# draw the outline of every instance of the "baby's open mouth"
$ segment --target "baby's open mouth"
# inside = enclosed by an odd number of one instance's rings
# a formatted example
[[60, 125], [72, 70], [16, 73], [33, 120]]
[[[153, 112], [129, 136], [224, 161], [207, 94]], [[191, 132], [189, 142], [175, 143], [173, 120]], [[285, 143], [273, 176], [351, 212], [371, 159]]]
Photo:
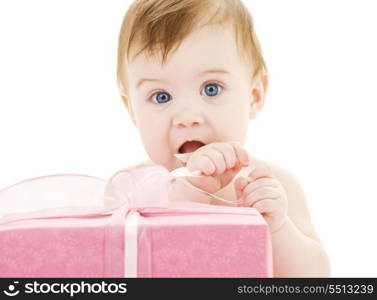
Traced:
[[205, 144], [199, 141], [187, 141], [181, 145], [178, 151], [180, 153], [188, 153], [196, 151], [196, 150], [205, 145]]

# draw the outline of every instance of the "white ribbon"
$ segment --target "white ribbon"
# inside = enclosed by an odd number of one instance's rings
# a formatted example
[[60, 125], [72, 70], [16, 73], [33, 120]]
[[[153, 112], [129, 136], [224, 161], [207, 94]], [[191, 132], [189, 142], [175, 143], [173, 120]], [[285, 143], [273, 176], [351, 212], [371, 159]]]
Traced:
[[137, 265], [138, 259], [137, 255], [138, 251], [138, 235], [137, 231], [138, 221], [140, 216], [138, 212], [139, 211], [131, 210], [126, 218], [124, 234], [125, 232], [124, 242], [125, 240], [125, 245], [124, 260], [125, 264], [124, 268], [125, 272], [125, 277], [137, 277]]

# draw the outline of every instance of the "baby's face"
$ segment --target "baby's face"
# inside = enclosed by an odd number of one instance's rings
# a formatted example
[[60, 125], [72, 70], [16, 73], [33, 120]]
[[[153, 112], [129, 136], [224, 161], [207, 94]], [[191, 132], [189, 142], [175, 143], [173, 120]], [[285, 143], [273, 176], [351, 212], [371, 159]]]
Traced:
[[182, 166], [180, 162], [173, 154], [194, 151], [202, 144], [196, 143], [188, 143], [181, 147], [187, 140], [199, 141], [205, 144], [216, 142], [238, 141], [243, 143], [246, 135], [252, 107], [251, 71], [246, 62], [239, 56], [233, 31], [220, 26], [206, 26], [200, 28], [189, 35], [182, 43], [179, 48], [163, 67], [159, 59], [141, 54], [129, 63], [127, 70], [129, 95], [123, 98], [130, 112], [132, 118], [140, 133], [143, 144], [150, 158], [154, 163], [165, 166], [169, 171]]

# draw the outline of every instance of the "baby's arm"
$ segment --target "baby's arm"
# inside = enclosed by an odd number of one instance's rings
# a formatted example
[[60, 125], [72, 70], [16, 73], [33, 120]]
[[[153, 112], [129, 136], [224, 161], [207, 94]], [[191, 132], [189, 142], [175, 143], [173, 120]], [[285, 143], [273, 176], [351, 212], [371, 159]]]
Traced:
[[[309, 212], [303, 191], [295, 177], [284, 169], [274, 166], [263, 166], [259, 166], [250, 173], [252, 182], [248, 183], [250, 194], [243, 197], [253, 202], [253, 204], [265, 217], [270, 226], [273, 252], [274, 277], [330, 277], [330, 264], [326, 253], [312, 225]], [[277, 183], [279, 188], [270, 188]], [[272, 199], [267, 199], [270, 195]]]
[[330, 276], [330, 268], [329, 261], [319, 239], [315, 233], [310, 217], [304, 194], [298, 182], [291, 173], [277, 167], [273, 168], [260, 160], [251, 160], [247, 152], [241, 144], [236, 142], [212, 143], [198, 149], [188, 158], [187, 167], [190, 171], [200, 169], [208, 177], [189, 179], [192, 184], [208, 192], [214, 193], [228, 184], [238, 172], [241, 166], [247, 166], [249, 161], [251, 161], [250, 165], [253, 169], [246, 180], [242, 175], [233, 182], [238, 199], [244, 202], [240, 206], [250, 206], [255, 208], [261, 213], [268, 224], [272, 239], [274, 270], [274, 277], [325, 277]]
[[288, 172], [280, 168], [275, 167], [274, 172], [286, 190], [287, 196], [289, 200], [288, 213], [288, 219], [286, 225], [284, 226], [272, 236], [273, 245], [276, 257], [274, 262], [276, 266], [277, 275], [290, 276], [327, 277], [331, 276], [330, 262], [318, 236], [317, 235], [312, 224], [304, 193], [296, 178]]

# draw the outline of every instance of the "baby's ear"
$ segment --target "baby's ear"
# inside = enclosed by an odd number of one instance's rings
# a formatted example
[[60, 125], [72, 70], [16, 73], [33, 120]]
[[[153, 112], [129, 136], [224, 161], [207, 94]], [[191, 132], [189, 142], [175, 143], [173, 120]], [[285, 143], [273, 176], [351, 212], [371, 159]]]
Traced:
[[121, 94], [121, 97], [122, 101], [126, 107], [130, 115], [132, 121], [135, 126], [137, 127], [136, 121], [135, 120], [134, 113], [132, 107], [132, 106], [129, 99], [125, 94]]
[[262, 74], [255, 79], [254, 82], [252, 89], [251, 101], [250, 106], [251, 104], [250, 115], [250, 119], [255, 119], [262, 109], [264, 105], [265, 99], [266, 94], [268, 86], [268, 75], [266, 74]]

